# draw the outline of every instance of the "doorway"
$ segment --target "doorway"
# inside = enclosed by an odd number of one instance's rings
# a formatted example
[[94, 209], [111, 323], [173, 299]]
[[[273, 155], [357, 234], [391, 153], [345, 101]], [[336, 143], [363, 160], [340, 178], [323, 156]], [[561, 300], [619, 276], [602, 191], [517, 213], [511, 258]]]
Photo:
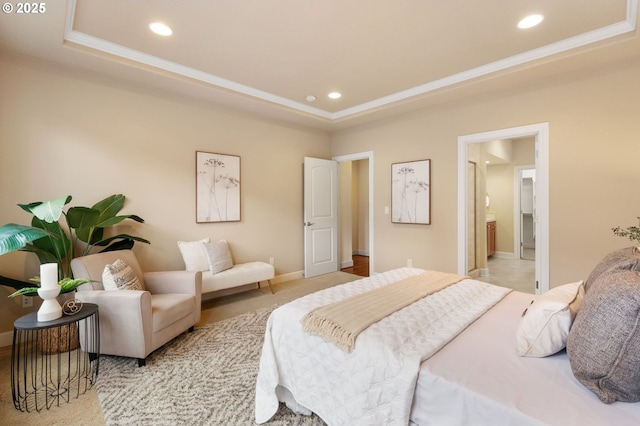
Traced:
[[[548, 290], [549, 286], [548, 231], [548, 123], [530, 125], [458, 137], [458, 274], [468, 274], [469, 258], [471, 252], [469, 245], [472, 239], [469, 229], [485, 230], [486, 226], [488, 211], [485, 207], [485, 197], [487, 206], [493, 203], [496, 198], [486, 191], [486, 173], [482, 173], [482, 167], [486, 163], [478, 164], [479, 184], [474, 187], [480, 188], [479, 193], [474, 199], [484, 201], [477, 203], [475, 223], [470, 226], [471, 216], [469, 212], [469, 175], [470, 171], [469, 162], [474, 160], [471, 156], [478, 151], [479, 144], [495, 141], [515, 139], [529, 137], [535, 140], [536, 196], [533, 201], [534, 211], [531, 216], [532, 220], [535, 225], [536, 246], [535, 255], [535, 293], [540, 294]], [[476, 266], [481, 275], [489, 273], [486, 243], [486, 234], [480, 234], [476, 231], [478, 243]], [[511, 251], [519, 254], [520, 249], [515, 247]], [[509, 208], [514, 208], [513, 200]]]
[[340, 269], [354, 267], [353, 271], [345, 270], [349, 272], [358, 271], [357, 275], [367, 276], [373, 274], [374, 267], [373, 218], [373, 151], [335, 157], [332, 159], [339, 163], [340, 185], [340, 226], [339, 247]]
[[535, 210], [536, 184], [536, 172], [535, 167], [531, 166], [515, 167], [515, 183], [517, 206], [516, 204], [514, 214], [519, 220], [516, 224], [514, 235], [517, 235], [517, 246], [519, 249], [519, 258], [525, 260], [535, 260], [536, 238]]

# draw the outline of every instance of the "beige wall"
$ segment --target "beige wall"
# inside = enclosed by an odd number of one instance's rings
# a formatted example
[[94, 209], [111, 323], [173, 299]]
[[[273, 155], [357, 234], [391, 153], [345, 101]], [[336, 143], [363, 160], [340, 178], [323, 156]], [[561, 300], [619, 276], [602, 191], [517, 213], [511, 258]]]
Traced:
[[[275, 258], [277, 275], [302, 270], [302, 160], [305, 155], [323, 158], [372, 151], [374, 156], [374, 186], [375, 272], [403, 266], [410, 257], [416, 267], [454, 271], [457, 267], [457, 138], [462, 135], [549, 121], [550, 131], [550, 286], [583, 278], [606, 252], [631, 244], [613, 235], [610, 227], [634, 225], [640, 210], [638, 159], [640, 155], [639, 86], [640, 63], [627, 64], [503, 94], [400, 116], [329, 135], [261, 119], [199, 103], [39, 63], [0, 56], [0, 223], [29, 221], [29, 216], [14, 205], [72, 194], [76, 205], [89, 205], [106, 195], [122, 192], [129, 198], [123, 213], [136, 213], [147, 221], [131, 230], [153, 241], [151, 246], [138, 246], [136, 250], [146, 270], [164, 270], [183, 267], [175, 241], [205, 237], [229, 239], [236, 261]], [[194, 167], [196, 150], [234, 154], [242, 157], [242, 221], [233, 223], [195, 224]], [[390, 205], [390, 164], [428, 158], [432, 160], [432, 225], [392, 224], [383, 207]], [[0, 255], [0, 274], [23, 279], [24, 253]], [[14, 319], [26, 312], [0, 294], [0, 332], [10, 330]]]
[[[71, 205], [90, 205], [112, 193], [124, 193], [128, 198], [123, 212], [141, 216], [147, 222], [128, 230], [151, 240], [151, 245], [137, 245], [136, 251], [145, 270], [168, 270], [185, 268], [175, 241], [203, 238], [228, 239], [235, 262], [275, 258], [276, 274], [294, 273], [303, 269], [302, 198], [302, 157], [330, 158], [330, 142], [327, 133], [293, 127], [202, 104], [128, 86], [62, 68], [10, 57], [0, 57], [0, 224], [11, 222], [26, 224], [32, 218], [15, 205], [20, 202], [44, 201], [71, 194], [74, 198]], [[237, 155], [241, 156], [241, 202], [242, 218], [240, 222], [195, 224], [195, 150]], [[26, 312], [18, 305], [19, 300], [6, 300], [10, 289], [0, 286], [0, 332], [12, 329], [13, 320]], [[0, 275], [24, 279], [24, 254], [16, 252], [0, 256]]]
[[[609, 251], [631, 244], [613, 235], [610, 228], [617, 225], [633, 225], [640, 214], [640, 173], [638, 169], [640, 122], [637, 118], [640, 107], [640, 87], [637, 83], [640, 72], [640, 64], [636, 62], [584, 75], [572, 75], [562, 79], [497, 96], [471, 100], [461, 104], [413, 113], [339, 132], [332, 136], [332, 155], [342, 155], [373, 150], [375, 180], [374, 184], [375, 272], [406, 265], [406, 259], [411, 258], [415, 267], [457, 271], [457, 137], [464, 135], [543, 122], [549, 122], [550, 283], [551, 287], [586, 277], [596, 262]], [[432, 159], [432, 225], [392, 224], [383, 209], [389, 204], [391, 163], [426, 158]]]

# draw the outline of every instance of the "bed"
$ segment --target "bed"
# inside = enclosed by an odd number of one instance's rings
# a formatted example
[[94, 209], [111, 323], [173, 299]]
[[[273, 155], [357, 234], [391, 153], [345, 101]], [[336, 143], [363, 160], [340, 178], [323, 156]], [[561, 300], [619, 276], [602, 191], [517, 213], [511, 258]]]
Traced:
[[[538, 296], [513, 291], [467, 278], [408, 306], [371, 325], [359, 334], [353, 351], [346, 351], [327, 339], [304, 331], [302, 322], [312, 310], [424, 273], [418, 268], [401, 268], [308, 295], [275, 309], [268, 321], [256, 387], [256, 423], [267, 423], [283, 402], [295, 412], [308, 415], [313, 411], [329, 425], [565, 425], [640, 424], [640, 402], [603, 401], [607, 396], [588, 388], [593, 383], [583, 377], [573, 352], [571, 362], [564, 347], [569, 337], [565, 334], [559, 343], [555, 332], [540, 344], [549, 353], [523, 355], [523, 311], [540, 306], [548, 307], [546, 295]], [[573, 290], [587, 288], [586, 294], [597, 294], [599, 285], [593, 274], [609, 276], [606, 257], [586, 281], [587, 287], [580, 282], [565, 286]], [[566, 308], [561, 315], [546, 318], [545, 328], [553, 320], [568, 332], [577, 314]], [[622, 270], [640, 278], [640, 253], [633, 251], [633, 262], [626, 262]], [[591, 317], [592, 306], [586, 295], [578, 316]], [[620, 273], [619, 257], [607, 261], [616, 273]], [[584, 319], [578, 328], [592, 330], [594, 325]], [[629, 363], [618, 352], [615, 365]], [[592, 337], [579, 335], [579, 342], [587, 341]], [[581, 345], [574, 343], [569, 348], [575, 352]], [[626, 340], [625, 349], [637, 350]], [[594, 319], [600, 323], [607, 322], [596, 315]], [[631, 293], [638, 293], [639, 287], [633, 287]], [[485, 300], [476, 307], [476, 299]], [[527, 318], [535, 318], [534, 313], [528, 313]], [[441, 299], [426, 303], [424, 299]], [[631, 364], [638, 371], [639, 364]], [[630, 334], [636, 336], [633, 326]]]

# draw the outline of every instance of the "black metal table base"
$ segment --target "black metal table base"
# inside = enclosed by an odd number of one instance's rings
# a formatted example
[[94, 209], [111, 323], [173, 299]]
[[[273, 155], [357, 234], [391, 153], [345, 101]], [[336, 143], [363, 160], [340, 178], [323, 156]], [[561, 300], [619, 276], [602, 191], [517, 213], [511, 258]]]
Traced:
[[60, 406], [60, 402], [69, 402], [72, 397], [77, 398], [92, 387], [97, 379], [99, 368], [99, 320], [97, 304], [85, 304], [77, 314], [46, 322], [37, 322], [37, 312], [23, 316], [14, 323], [13, 341], [11, 363], [11, 382], [14, 407], [21, 411], [40, 411], [44, 408], [48, 409], [54, 405]]

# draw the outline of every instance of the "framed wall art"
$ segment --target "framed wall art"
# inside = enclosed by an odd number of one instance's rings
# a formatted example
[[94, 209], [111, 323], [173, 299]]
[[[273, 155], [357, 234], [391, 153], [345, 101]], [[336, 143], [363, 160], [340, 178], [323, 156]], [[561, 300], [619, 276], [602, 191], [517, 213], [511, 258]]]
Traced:
[[202, 223], [236, 221], [240, 221], [240, 175], [240, 157], [238, 156], [196, 151], [196, 223]]
[[392, 212], [392, 223], [431, 224], [431, 160], [420, 160], [410, 162], [396, 163], [392, 164], [392, 192], [391, 196]]

